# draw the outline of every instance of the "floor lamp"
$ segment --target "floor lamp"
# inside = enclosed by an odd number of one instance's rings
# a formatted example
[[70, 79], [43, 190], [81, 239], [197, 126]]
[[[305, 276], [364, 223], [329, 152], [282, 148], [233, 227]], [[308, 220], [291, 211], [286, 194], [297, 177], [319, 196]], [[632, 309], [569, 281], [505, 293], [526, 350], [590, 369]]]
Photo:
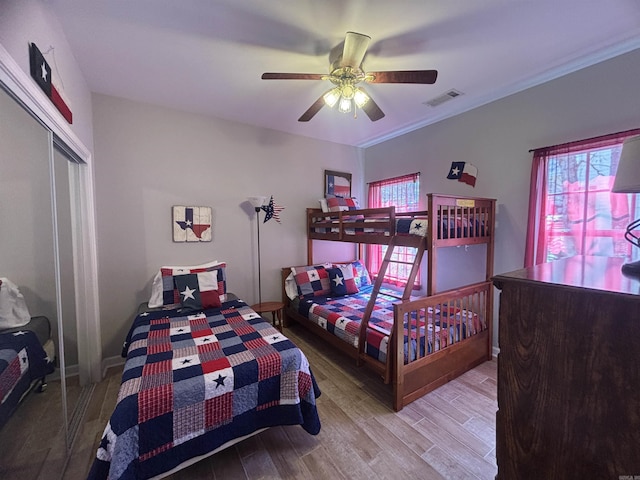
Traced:
[[[623, 144], [615, 179], [614, 184], [611, 191], [615, 193], [640, 193], [640, 136], [635, 136], [626, 139]], [[627, 226], [625, 234], [625, 239], [633, 245], [640, 248], [640, 238], [636, 232], [640, 229], [640, 219], [635, 219]], [[640, 261], [625, 263], [622, 267], [623, 274], [635, 277], [640, 277]]]
[[255, 210], [256, 214], [257, 236], [257, 247], [258, 269], [259, 304], [262, 304], [261, 297], [261, 271], [260, 248], [260, 240], [259, 213], [267, 197], [263, 196], [256, 196], [252, 197], [249, 197], [249, 201], [253, 206]]

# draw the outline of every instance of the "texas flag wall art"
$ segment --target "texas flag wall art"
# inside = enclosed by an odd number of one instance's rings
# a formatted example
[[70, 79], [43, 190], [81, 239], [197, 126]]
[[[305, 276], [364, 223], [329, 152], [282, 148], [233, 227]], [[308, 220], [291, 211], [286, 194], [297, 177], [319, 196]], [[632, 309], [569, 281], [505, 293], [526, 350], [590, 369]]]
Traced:
[[453, 162], [446, 179], [456, 180], [465, 183], [474, 187], [476, 182], [477, 172], [477, 168], [471, 164], [466, 162]]
[[212, 212], [211, 207], [199, 206], [173, 206], [172, 224], [173, 228], [173, 238], [174, 242], [207, 242], [211, 241], [211, 237]]
[[72, 124], [72, 113], [55, 84], [56, 83], [52, 77], [53, 73], [51, 68], [38, 48], [34, 43], [30, 43], [29, 51], [30, 57], [30, 73], [32, 77], [59, 111], [69, 124]]

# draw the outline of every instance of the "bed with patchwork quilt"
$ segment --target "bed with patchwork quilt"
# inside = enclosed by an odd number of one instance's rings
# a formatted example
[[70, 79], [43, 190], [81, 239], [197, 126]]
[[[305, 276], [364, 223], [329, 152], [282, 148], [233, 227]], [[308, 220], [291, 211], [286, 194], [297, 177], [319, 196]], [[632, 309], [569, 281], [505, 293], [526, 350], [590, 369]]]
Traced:
[[[478, 313], [455, 307], [445, 307], [442, 311], [439, 305], [414, 314], [403, 326], [404, 346], [404, 363], [437, 351], [451, 343], [458, 342], [486, 328], [484, 320]], [[369, 285], [360, 288], [359, 292], [351, 295], [304, 298], [296, 298], [290, 306], [298, 313], [356, 349], [358, 348], [361, 322], [372, 292], [373, 286]], [[382, 363], [386, 363], [389, 349], [389, 339], [394, 325], [394, 303], [398, 300], [396, 291], [383, 289], [378, 296], [364, 338], [366, 343], [364, 347], [366, 354]]]
[[[27, 324], [19, 328], [6, 329], [0, 332], [0, 429], [4, 425], [29, 391], [44, 384], [46, 375], [53, 373], [54, 369], [54, 354], [46, 352], [43, 345], [53, 345], [49, 338], [50, 330], [48, 319], [44, 317], [36, 317]], [[41, 340], [37, 333], [37, 329], [48, 330]]]
[[328, 200], [342, 200], [343, 203], [330, 210], [307, 208], [307, 237], [311, 239], [375, 244], [388, 243], [390, 238], [396, 236], [404, 237], [411, 236], [429, 237], [432, 243], [436, 241], [444, 242], [449, 245], [463, 245], [488, 242], [491, 235], [492, 210], [495, 200], [489, 199], [428, 194], [428, 210], [407, 212], [398, 212], [394, 206], [375, 208], [361, 209], [356, 202], [349, 202], [348, 199], [334, 198]]
[[[140, 313], [135, 319], [125, 342], [126, 361], [116, 407], [106, 428], [90, 473], [89, 479], [134, 479], [161, 478], [266, 428], [279, 425], [298, 425], [314, 436], [321, 428], [315, 401], [320, 393], [305, 356], [289, 339], [273, 327], [241, 300], [229, 300], [200, 311], [185, 308], [185, 304], [161, 307]], [[192, 288], [186, 286], [186, 292], [195, 291], [195, 297], [199, 299], [200, 290], [197, 285]], [[200, 275], [202, 285], [213, 285]], [[207, 267], [189, 275], [203, 274]], [[223, 273], [216, 272], [219, 277], [223, 286]], [[226, 301], [227, 294], [219, 295]]]

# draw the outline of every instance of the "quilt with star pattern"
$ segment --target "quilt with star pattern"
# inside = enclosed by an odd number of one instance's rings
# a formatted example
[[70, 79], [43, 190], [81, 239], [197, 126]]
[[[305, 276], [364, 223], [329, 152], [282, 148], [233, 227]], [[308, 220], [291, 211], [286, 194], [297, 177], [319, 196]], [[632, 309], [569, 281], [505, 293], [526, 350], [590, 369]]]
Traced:
[[53, 362], [47, 355], [34, 332], [27, 330], [17, 330], [5, 333], [0, 333], [0, 428], [5, 424], [20, 402], [23, 396], [29, 389], [33, 381], [40, 379], [53, 372], [54, 366]]
[[145, 312], [136, 317], [125, 342], [127, 354], [116, 407], [106, 427], [89, 475], [89, 479], [146, 479], [169, 472], [189, 463], [190, 459], [205, 456], [228, 442], [251, 434], [263, 428], [280, 425], [299, 425], [311, 435], [317, 434], [321, 427], [315, 401], [320, 393], [305, 356], [289, 339], [265, 321], [243, 301], [233, 300], [218, 308], [191, 313], [179, 310], [165, 310]]
[[[485, 235], [484, 222], [477, 219], [470, 219], [460, 216], [450, 216], [443, 215], [439, 217], [439, 222], [436, 226], [436, 232], [439, 239], [456, 238], [465, 238]], [[310, 231], [316, 233], [341, 233], [345, 235], [372, 234], [378, 234], [382, 236], [389, 236], [390, 232], [385, 228], [367, 226], [380, 221], [376, 218], [368, 218], [362, 215], [355, 215], [358, 211], [351, 211], [355, 214], [350, 217], [342, 216], [343, 221], [362, 225], [355, 227], [344, 227], [339, 219], [332, 222], [336, 225], [331, 227], [309, 225]], [[396, 218], [396, 235], [414, 235], [424, 237], [428, 235], [428, 218], [423, 216], [412, 218]]]
[[[405, 340], [404, 345], [406, 363], [410, 354], [413, 360], [419, 350], [421, 356], [438, 350], [455, 341], [459, 341], [482, 330], [480, 317], [476, 313], [456, 308], [434, 309], [430, 307], [427, 313], [428, 318], [412, 319], [404, 325]], [[360, 324], [373, 290], [373, 284], [361, 288], [357, 294], [338, 296], [321, 296], [299, 298], [292, 304], [298, 313], [355, 348], [358, 348]], [[397, 296], [388, 295], [394, 292], [381, 288], [371, 315], [365, 339], [365, 353], [383, 363], [386, 362], [390, 334], [393, 328], [394, 320], [393, 303], [398, 301]], [[416, 342], [416, 335], [407, 335], [410, 330], [420, 330], [420, 340]], [[423, 333], [427, 328], [427, 336]]]

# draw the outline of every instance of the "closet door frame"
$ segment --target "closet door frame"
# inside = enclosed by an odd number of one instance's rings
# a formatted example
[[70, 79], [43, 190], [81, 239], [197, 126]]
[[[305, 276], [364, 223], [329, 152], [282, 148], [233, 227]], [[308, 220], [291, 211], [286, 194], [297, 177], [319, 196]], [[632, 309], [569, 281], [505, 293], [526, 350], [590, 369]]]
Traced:
[[78, 320], [78, 356], [81, 379], [90, 382], [98, 382], [103, 378], [101, 336], [99, 317], [99, 304], [95, 216], [94, 171], [91, 153], [75, 134], [66, 121], [46, 96], [8, 53], [4, 47], [0, 44], [0, 80], [13, 96], [19, 101], [74, 153], [83, 164], [77, 170], [76, 213], [80, 230], [78, 234], [78, 242], [74, 246], [74, 269], [76, 288], [76, 311]]

